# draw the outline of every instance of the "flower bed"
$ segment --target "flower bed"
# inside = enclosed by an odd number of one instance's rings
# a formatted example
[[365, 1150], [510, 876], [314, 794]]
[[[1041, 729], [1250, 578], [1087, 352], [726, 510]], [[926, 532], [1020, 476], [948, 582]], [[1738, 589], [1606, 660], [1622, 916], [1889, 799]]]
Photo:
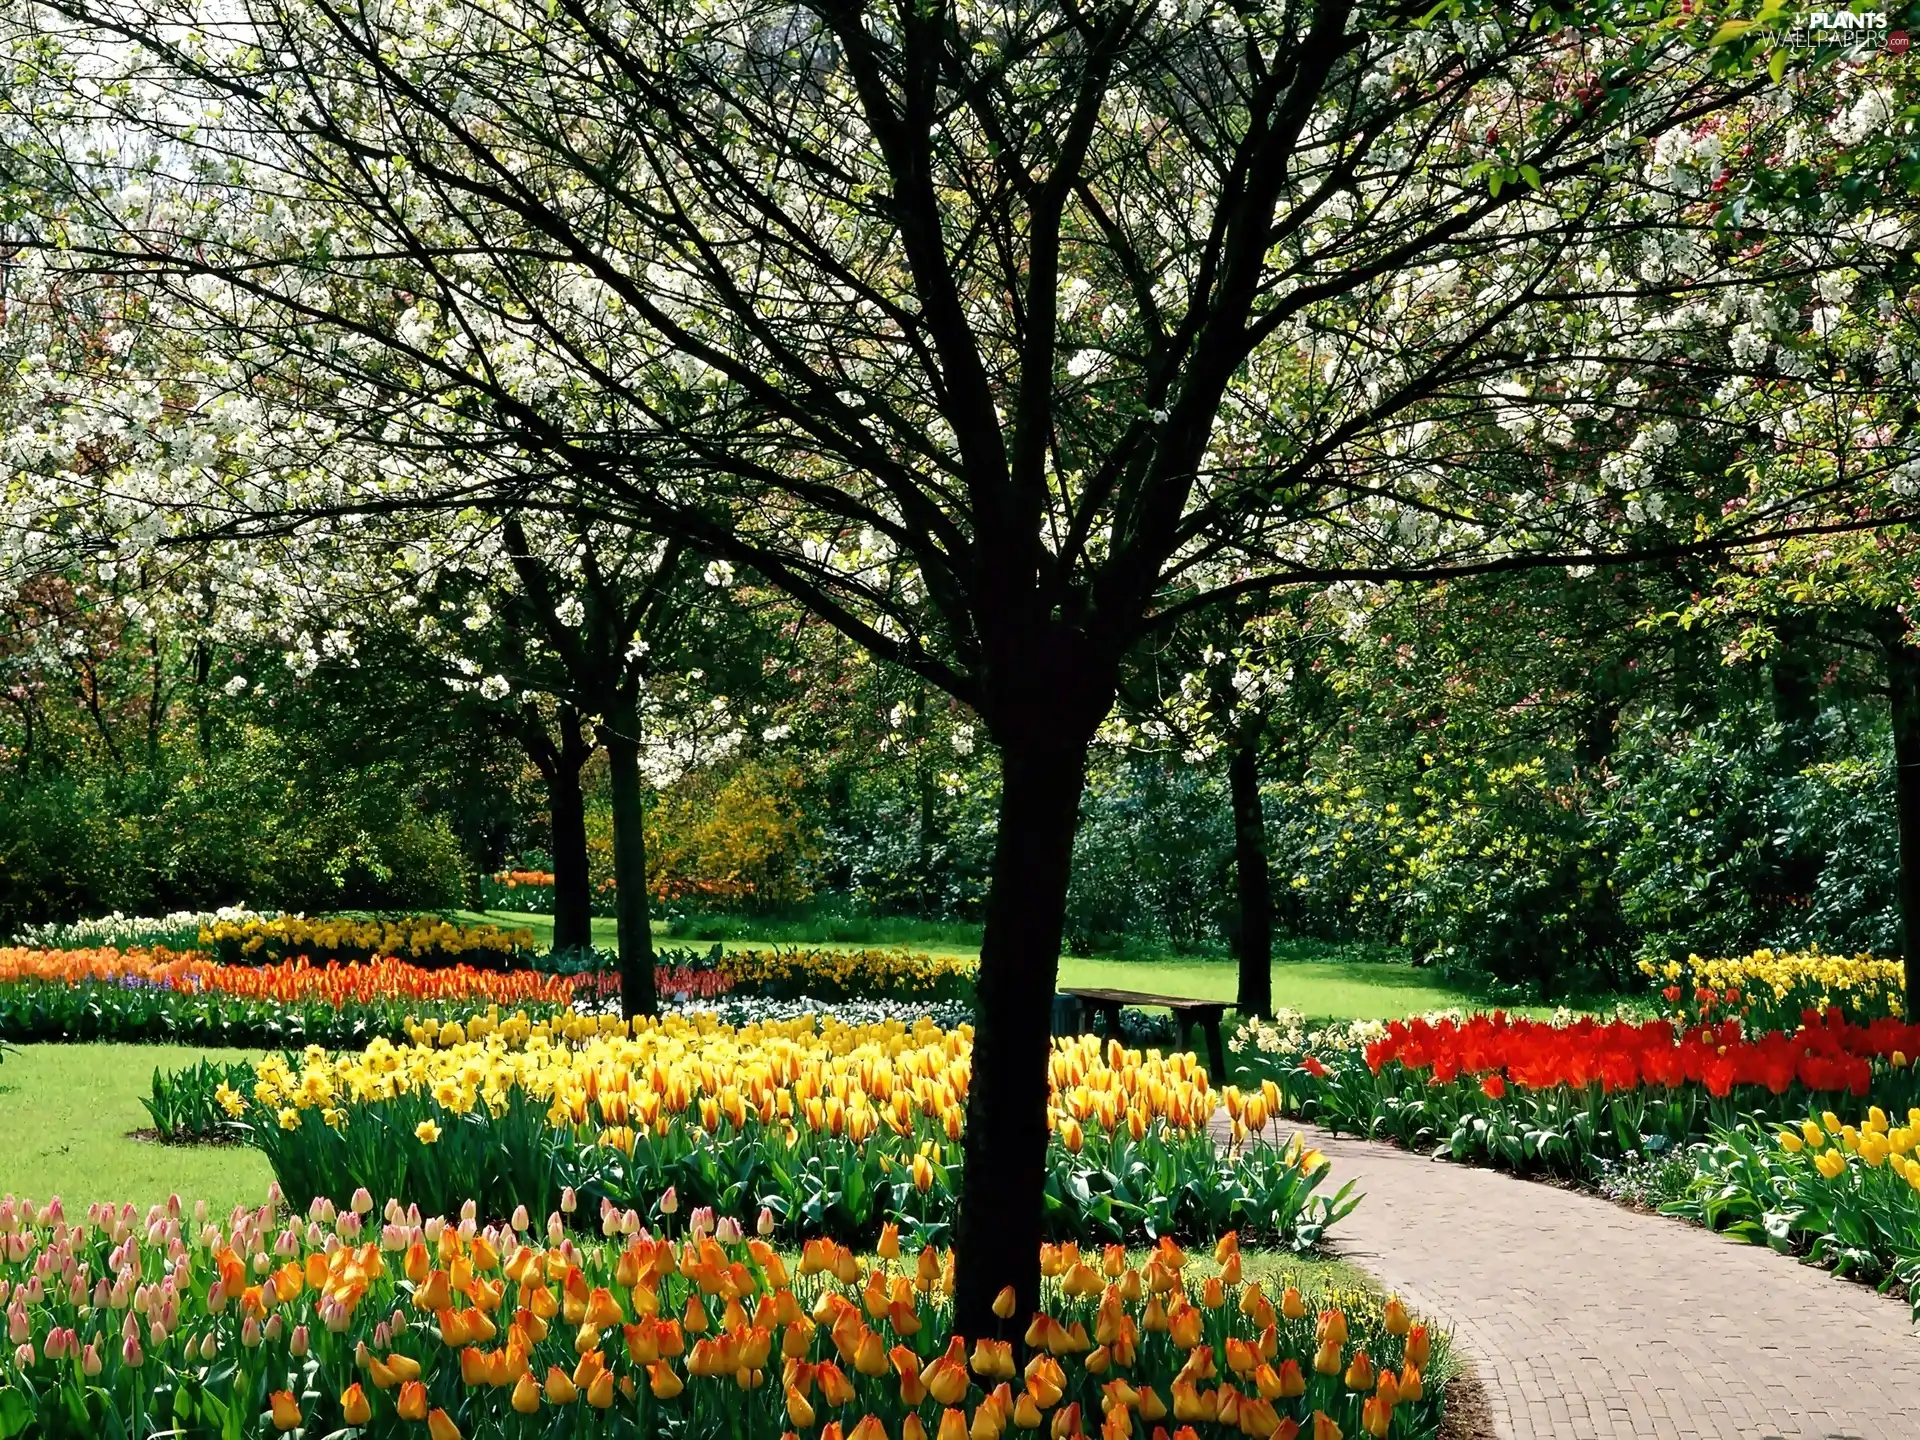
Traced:
[[682, 969], [711, 971], [723, 979], [726, 992], [775, 999], [865, 1000], [878, 999], [972, 1001], [978, 961], [955, 956], [933, 956], [901, 949], [872, 948], [853, 950], [812, 947], [727, 950], [717, 945], [709, 951], [662, 951], [659, 961]]
[[[888, 1222], [930, 1239], [946, 1235], [959, 1193], [964, 1106], [971, 1072], [971, 1030], [891, 1023], [856, 1028], [811, 1018], [732, 1030], [703, 1015], [632, 1023], [570, 1016], [550, 1024], [480, 1016], [465, 1025], [422, 1023], [405, 1047], [377, 1041], [358, 1055], [308, 1054], [298, 1068], [269, 1059], [251, 1090], [222, 1097], [297, 1202], [363, 1188], [439, 1211], [473, 1199], [487, 1215], [551, 1209], [565, 1189], [630, 1208], [668, 1192], [740, 1219], [768, 1209], [780, 1233], [868, 1245]], [[1116, 1240], [1166, 1234], [1212, 1237], [1234, 1228], [1304, 1248], [1352, 1206], [1348, 1191], [1318, 1196], [1325, 1162], [1302, 1147], [1245, 1146], [1222, 1153], [1206, 1129], [1220, 1099], [1191, 1055], [1143, 1056], [1088, 1039], [1058, 1043], [1052, 1061], [1047, 1232], [1058, 1238]], [[1250, 1128], [1261, 1128], [1278, 1098], [1277, 1091], [1230, 1097]]]
[[0, 1038], [12, 1040], [143, 1040], [245, 1046], [361, 1046], [374, 1037], [404, 1038], [410, 1020], [464, 1018], [480, 1005], [517, 1006], [533, 1018], [547, 1018], [563, 1011], [574, 994], [575, 980], [523, 971], [499, 972], [464, 967], [425, 969], [389, 959], [365, 964], [313, 966], [304, 961], [262, 966], [219, 965], [199, 955], [152, 950], [0, 950]]
[[[391, 1206], [377, 1228], [360, 1196], [350, 1208], [315, 1200], [305, 1223], [281, 1223], [271, 1210], [237, 1213], [225, 1227], [159, 1207], [139, 1224], [131, 1207], [94, 1209], [82, 1223], [0, 1201], [0, 1295], [5, 1297], [10, 1350], [0, 1353], [0, 1433], [17, 1433], [42, 1416], [84, 1434], [359, 1434], [365, 1436], [601, 1435], [771, 1440], [788, 1433], [863, 1440], [987, 1440], [1044, 1427], [1051, 1440], [1146, 1435], [1167, 1423], [1207, 1437], [1390, 1436], [1418, 1440], [1438, 1433], [1440, 1387], [1426, 1383], [1435, 1345], [1396, 1300], [1314, 1308], [1293, 1288], [1274, 1296], [1243, 1282], [1234, 1236], [1219, 1245], [1220, 1274], [1190, 1282], [1185, 1253], [1166, 1241], [1137, 1269], [1117, 1247], [1099, 1255], [1048, 1247], [1040, 1313], [1015, 1318], [1011, 1290], [1003, 1295], [1004, 1335], [966, 1342], [951, 1334], [951, 1264], [930, 1248], [904, 1253], [890, 1232], [867, 1262], [825, 1241], [808, 1245], [796, 1263], [734, 1226], [694, 1224], [679, 1242], [650, 1235], [636, 1212], [604, 1212], [605, 1243], [577, 1243], [552, 1214], [544, 1240], [518, 1223], [480, 1229], [472, 1219], [420, 1221]], [[1023, 1337], [1032, 1357], [1016, 1369], [1013, 1339]]]
[[1660, 1152], [1733, 1126], [1742, 1116], [1787, 1117], [1867, 1095], [1903, 1110], [1917, 1098], [1909, 1057], [1920, 1052], [1920, 1029], [1888, 1018], [1857, 1026], [1835, 1012], [1797, 1030], [1746, 1037], [1738, 1021], [1684, 1027], [1666, 1021], [1580, 1020], [1551, 1024], [1494, 1014], [1391, 1022], [1358, 1040], [1301, 1037], [1298, 1049], [1244, 1045], [1238, 1052], [1245, 1072], [1277, 1080], [1289, 1111], [1334, 1127], [1438, 1151], [1463, 1160], [1593, 1179], [1608, 1161]]
[[129, 917], [117, 912], [103, 917], [73, 922], [58, 922], [25, 927], [12, 938], [12, 945], [25, 948], [73, 950], [165, 948], [184, 951], [198, 948], [201, 930], [218, 923], [263, 922], [277, 917], [238, 906], [205, 912], [183, 911], [156, 917]]
[[[1681, 1196], [1660, 1208], [1742, 1239], [1801, 1254], [1842, 1274], [1880, 1283], [1913, 1286], [1920, 1277], [1920, 1109], [1909, 1109], [1905, 1124], [1896, 1124], [1876, 1105], [1856, 1127], [1829, 1111], [1772, 1132], [1734, 1126], [1686, 1154], [1694, 1174]], [[1915, 1318], [1920, 1320], [1920, 1293], [1913, 1296]]]
[[1661, 986], [1661, 997], [1676, 1020], [1686, 1023], [1741, 1017], [1750, 1032], [1796, 1028], [1807, 1013], [1821, 1015], [1836, 1007], [1846, 1018], [1861, 1023], [1903, 1015], [1905, 1000], [1904, 969], [1902, 963], [1861, 954], [1851, 958], [1823, 953], [1816, 948], [1801, 952], [1759, 951], [1744, 957], [1710, 960], [1691, 955], [1686, 963], [1641, 961], [1640, 970]]
[[271, 963], [303, 957], [315, 961], [361, 961], [379, 957], [397, 957], [428, 968], [461, 964], [500, 970], [530, 960], [534, 941], [531, 929], [507, 930], [492, 924], [460, 925], [432, 916], [413, 916], [398, 920], [310, 919], [300, 915], [215, 921], [203, 927], [197, 941], [217, 959], [230, 963]]

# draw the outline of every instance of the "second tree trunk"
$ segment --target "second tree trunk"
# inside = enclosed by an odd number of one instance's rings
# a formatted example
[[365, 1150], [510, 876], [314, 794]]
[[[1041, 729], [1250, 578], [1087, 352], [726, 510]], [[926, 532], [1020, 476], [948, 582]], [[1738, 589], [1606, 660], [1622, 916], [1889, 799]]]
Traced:
[[[1273, 909], [1259, 771], [1260, 748], [1257, 733], [1243, 733], [1237, 739], [1230, 763], [1230, 786], [1235, 838], [1235, 862], [1239, 911], [1237, 1008], [1243, 1017], [1270, 1017], [1272, 1010], [1272, 941]], [[1229, 1076], [1209, 1077], [1217, 1084], [1225, 1084]]]
[[643, 795], [639, 772], [635, 704], [624, 700], [604, 728], [602, 737], [608, 754], [611, 798], [616, 915], [624, 1016], [653, 1015], [657, 1010], [648, 898]]
[[590, 867], [585, 822], [585, 808], [580, 773], [590, 751], [583, 737], [578, 717], [570, 713], [561, 716], [562, 744], [554, 755], [546, 780], [549, 798], [554, 892], [554, 921], [552, 947], [556, 952], [582, 949], [592, 944]]

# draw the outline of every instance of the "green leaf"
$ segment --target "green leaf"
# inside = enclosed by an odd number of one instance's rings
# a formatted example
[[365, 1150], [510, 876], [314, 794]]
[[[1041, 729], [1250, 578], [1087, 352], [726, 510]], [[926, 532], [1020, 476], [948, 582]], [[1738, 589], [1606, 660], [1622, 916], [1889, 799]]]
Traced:
[[1721, 46], [1739, 38], [1756, 25], [1757, 21], [1745, 19], [1736, 19], [1724, 22], [1715, 32], [1708, 43], [1712, 46]]
[[22, 1434], [35, 1418], [34, 1408], [26, 1396], [16, 1389], [9, 1387], [0, 1391], [0, 1440], [10, 1440], [14, 1436]]
[[1787, 61], [1787, 52], [1783, 49], [1776, 49], [1768, 63], [1768, 74], [1775, 83], [1779, 83], [1783, 79]]

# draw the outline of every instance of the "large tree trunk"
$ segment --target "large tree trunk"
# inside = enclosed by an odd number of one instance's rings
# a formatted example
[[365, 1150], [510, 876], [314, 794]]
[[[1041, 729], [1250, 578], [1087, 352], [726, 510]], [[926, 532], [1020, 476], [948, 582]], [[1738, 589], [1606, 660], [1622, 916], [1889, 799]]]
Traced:
[[1887, 648], [1896, 780], [1896, 802], [1899, 855], [1899, 882], [1908, 1020], [1920, 1015], [1915, 996], [1920, 995], [1920, 652], [1908, 643], [1902, 629], [1889, 636]]
[[604, 728], [602, 738], [608, 753], [612, 811], [616, 920], [619, 951], [623, 1013], [626, 1018], [657, 1013], [648, 895], [642, 788], [638, 763], [637, 708], [633, 695], [624, 695]]
[[[1248, 726], [1237, 736], [1229, 773], [1235, 840], [1235, 862], [1239, 907], [1237, 1008], [1243, 1016], [1269, 1017], [1272, 1012], [1272, 949], [1273, 905], [1260, 785], [1260, 739], [1258, 727]], [[1214, 1083], [1226, 1083], [1227, 1076], [1214, 1076]]]
[[[1029, 738], [1015, 745], [1002, 741], [1002, 789], [994, 865], [981, 953], [971, 1083], [966, 1114], [964, 1183], [956, 1229], [956, 1326], [968, 1337], [1022, 1334], [1038, 1303], [1052, 1005], [1087, 746], [1084, 734], [1073, 742], [1048, 744]], [[996, 1294], [1011, 1284], [1017, 1299], [1013, 1320], [999, 1322], [991, 1312]]]
[[591, 946], [591, 888], [581, 771], [591, 751], [583, 735], [578, 715], [566, 710], [560, 718], [562, 743], [546, 776], [550, 810], [550, 835], [554, 880], [554, 920], [552, 946], [556, 952]]

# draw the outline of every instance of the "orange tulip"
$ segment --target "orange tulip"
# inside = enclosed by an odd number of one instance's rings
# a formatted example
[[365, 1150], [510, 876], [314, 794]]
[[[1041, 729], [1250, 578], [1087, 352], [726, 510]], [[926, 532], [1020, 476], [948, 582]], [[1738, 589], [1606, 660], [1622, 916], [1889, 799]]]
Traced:
[[342, 1392], [340, 1399], [343, 1418], [350, 1425], [358, 1426], [367, 1424], [371, 1417], [371, 1407], [369, 1399], [361, 1385], [357, 1381]]
[[532, 1414], [538, 1411], [540, 1404], [540, 1388], [534, 1381], [530, 1373], [522, 1373], [515, 1383], [511, 1396], [511, 1405], [516, 1412], [522, 1414]]
[[419, 1380], [409, 1380], [400, 1386], [397, 1408], [400, 1419], [419, 1421], [426, 1419], [428, 1408], [428, 1396], [424, 1385]]
[[1427, 1328], [1424, 1324], [1418, 1324], [1413, 1326], [1407, 1337], [1404, 1354], [1406, 1363], [1422, 1371], [1426, 1370], [1430, 1355], [1430, 1340]]
[[456, 1424], [443, 1409], [435, 1408], [427, 1416], [428, 1433], [431, 1440], [462, 1440], [462, 1433]]
[[612, 1371], [601, 1370], [586, 1389], [587, 1404], [591, 1407], [603, 1410], [610, 1408], [613, 1402], [615, 1380]]
[[302, 1414], [293, 1393], [284, 1390], [274, 1392], [270, 1397], [270, 1410], [271, 1420], [275, 1428], [282, 1432], [293, 1430], [302, 1423]]
[[1349, 1389], [1357, 1391], [1366, 1391], [1374, 1388], [1375, 1378], [1374, 1369], [1369, 1358], [1364, 1350], [1359, 1350], [1355, 1354], [1345, 1373], [1344, 1382]]

